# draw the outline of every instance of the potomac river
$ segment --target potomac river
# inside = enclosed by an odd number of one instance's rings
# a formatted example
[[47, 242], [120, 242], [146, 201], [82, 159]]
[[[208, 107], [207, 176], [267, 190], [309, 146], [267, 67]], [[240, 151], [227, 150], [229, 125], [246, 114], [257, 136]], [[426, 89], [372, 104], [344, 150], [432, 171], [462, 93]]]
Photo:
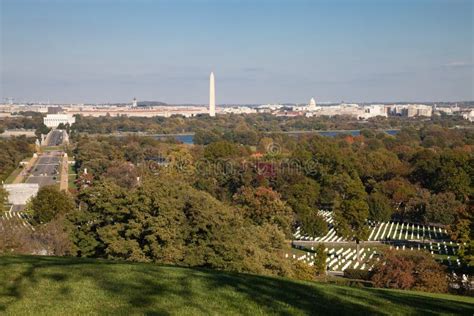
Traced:
[[[332, 137], [342, 134], [348, 134], [354, 136], [360, 135], [360, 130], [320, 130], [322, 131], [314, 130], [309, 131], [299, 131], [277, 132], [267, 132], [270, 134], [275, 134], [282, 133], [290, 135], [314, 134], [318, 134], [323, 136]], [[194, 133], [184, 133], [182, 134], [163, 134], [147, 135], [154, 137], [158, 139], [169, 138], [174, 138], [179, 141], [185, 144], [193, 144]], [[388, 130], [383, 130], [390, 135], [395, 135], [400, 131], [397, 129], [390, 129]]]

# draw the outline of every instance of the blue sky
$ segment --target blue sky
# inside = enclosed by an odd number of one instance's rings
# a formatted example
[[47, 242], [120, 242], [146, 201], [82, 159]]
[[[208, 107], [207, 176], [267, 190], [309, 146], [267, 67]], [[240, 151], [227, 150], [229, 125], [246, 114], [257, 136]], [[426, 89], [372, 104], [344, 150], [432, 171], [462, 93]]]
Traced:
[[158, 100], [170, 103], [206, 103], [208, 99], [208, 75], [213, 70], [216, 76], [217, 103], [307, 102], [312, 96], [318, 101], [408, 101], [473, 100], [474, 81], [474, 0], [328, 0], [324, 1], [282, 0], [267, 1], [205, 0], [172, 1], [120, 0], [1, 0], [1, 76], [0, 97], [14, 97], [20, 101], [81, 102], [126, 102], [136, 97], [140, 100]]

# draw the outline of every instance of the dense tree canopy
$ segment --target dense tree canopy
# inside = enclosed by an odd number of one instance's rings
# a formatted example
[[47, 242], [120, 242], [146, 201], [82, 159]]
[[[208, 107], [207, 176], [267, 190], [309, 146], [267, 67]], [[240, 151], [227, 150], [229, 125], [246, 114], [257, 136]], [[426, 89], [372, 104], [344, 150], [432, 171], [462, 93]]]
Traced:
[[[260, 261], [251, 261], [238, 246], [227, 240], [232, 234], [265, 250], [261, 253], [255, 248], [247, 250], [271, 261], [275, 260], [281, 272], [286, 269], [275, 254], [281, 251], [283, 240], [290, 237], [294, 227], [301, 226], [305, 233], [315, 236], [325, 235], [329, 226], [317, 211], [321, 209], [332, 211], [336, 231], [347, 238], [357, 241], [366, 239], [370, 221], [398, 220], [445, 226], [452, 237], [462, 243], [459, 252], [465, 258], [469, 258], [469, 246], [472, 235], [469, 206], [472, 200], [474, 134], [468, 129], [459, 130], [417, 121], [393, 124], [406, 124], [397, 135], [388, 135], [382, 131], [366, 128], [358, 135], [341, 135], [329, 137], [308, 134], [294, 135], [281, 134], [274, 131], [319, 127], [317, 121], [337, 128], [337, 123], [330, 120], [281, 120], [264, 116], [231, 116], [210, 120], [204, 117], [189, 119], [179, 117], [147, 119], [122, 118], [110, 121], [81, 118], [75, 130], [102, 129], [113, 131], [124, 123], [123, 130], [152, 128], [151, 132], [195, 131], [195, 147], [138, 136], [105, 137], [75, 136], [77, 144], [74, 152], [81, 184], [77, 198], [82, 210], [75, 213], [73, 221], [80, 229], [75, 232], [75, 243], [81, 255], [136, 260], [143, 260], [247, 271], [265, 271]], [[241, 229], [246, 237], [225, 224], [222, 232], [217, 232], [214, 225], [221, 222], [213, 216], [225, 219]], [[235, 266], [222, 261], [223, 254], [242, 260]], [[206, 213], [210, 209], [220, 209], [215, 215]], [[202, 227], [199, 233], [191, 233], [195, 227]], [[214, 240], [212, 236], [217, 236], [226, 246]], [[102, 191], [105, 198], [95, 200]], [[219, 247], [230, 247], [226, 252], [222, 252]], [[81, 171], [88, 168], [88, 177]], [[96, 128], [92, 122], [100, 123]]]
[[14, 137], [6, 139], [0, 138], [0, 180], [5, 180], [12, 171], [17, 167], [21, 160], [27, 157], [31, 157], [34, 151], [34, 144], [35, 140], [32, 138], [27, 138], [23, 136], [18, 137]]
[[255, 225], [245, 219], [237, 210], [218, 201], [209, 195], [192, 188], [188, 185], [170, 180], [147, 179], [139, 186], [129, 191], [111, 182], [104, 182], [93, 188], [83, 191], [80, 195], [81, 209], [71, 214], [70, 220], [77, 228], [74, 233], [74, 242], [80, 255], [140, 261], [149, 261], [190, 266], [199, 266], [238, 271], [285, 275], [290, 273], [286, 264], [278, 254], [285, 248], [284, 235], [276, 227], [269, 224]]
[[291, 234], [291, 226], [293, 222], [293, 211], [280, 199], [280, 195], [276, 192], [269, 188], [261, 187], [256, 188], [242, 187], [234, 196], [234, 201], [241, 209], [245, 218], [249, 218], [253, 222], [258, 225], [269, 224], [274, 224], [281, 228], [289, 237]]
[[49, 222], [58, 216], [64, 215], [74, 210], [75, 208], [74, 202], [72, 198], [64, 191], [60, 191], [58, 187], [54, 185], [49, 186], [45, 186], [40, 189], [35, 197], [30, 201], [29, 208], [33, 214], [33, 218], [34, 222], [39, 223], [45, 223]]
[[[310, 267], [285, 259], [295, 227], [301, 227], [304, 233], [313, 236], [324, 236], [330, 227], [319, 210], [329, 211], [334, 220], [333, 227], [339, 235], [355, 241], [366, 240], [370, 224], [392, 220], [434, 225], [445, 228], [453, 239], [461, 244], [456, 254], [465, 262], [472, 262], [473, 241], [472, 206], [474, 175], [474, 132], [469, 128], [451, 128], [460, 123], [454, 119], [424, 121], [419, 119], [379, 118], [363, 123], [346, 117], [328, 118], [283, 118], [267, 115], [221, 115], [211, 119], [207, 116], [158, 118], [109, 117], [99, 118], [77, 117], [77, 123], [70, 127], [74, 147], [71, 153], [76, 161], [77, 187], [72, 196], [51, 187], [43, 187], [30, 205], [39, 235], [21, 242], [18, 247], [27, 247], [30, 240], [39, 241], [40, 248], [53, 253], [123, 260], [144, 261], [313, 279], [315, 274], [323, 274], [327, 258], [322, 243], [316, 248], [314, 266]], [[373, 281], [377, 286], [442, 291], [446, 285], [443, 272], [430, 257], [415, 253], [385, 253], [374, 269]], [[0, 175], [4, 178], [16, 167], [21, 159], [32, 153], [34, 139], [12, 138], [7, 140], [0, 139]], [[137, 131], [152, 133], [195, 133], [193, 147], [169, 139], [163, 140], [122, 134]], [[342, 133], [333, 137], [326, 137], [310, 133], [290, 134], [281, 132], [330, 128], [361, 129], [360, 135]], [[394, 136], [382, 131], [390, 127], [399, 127], [400, 131]], [[60, 243], [70, 235], [73, 243]]]
[[[150, 138], [138, 137], [101, 137], [95, 138], [79, 137], [75, 153], [78, 171], [87, 168], [96, 180], [110, 179], [123, 187], [132, 188], [147, 169], [153, 174], [166, 174], [186, 182], [200, 191], [206, 191], [225, 204], [236, 203], [235, 197], [244, 192], [265, 188], [277, 192], [280, 200], [285, 202], [294, 214], [290, 224], [297, 222], [315, 234], [325, 233], [324, 223], [315, 210], [322, 208], [334, 211], [336, 229], [342, 234], [358, 239], [363, 238], [367, 231], [366, 219], [381, 221], [392, 219], [448, 225], [455, 235], [456, 227], [462, 227], [463, 212], [472, 196], [474, 135], [469, 129], [457, 130], [434, 126], [417, 129], [412, 126], [404, 127], [395, 137], [365, 128], [357, 137], [342, 135], [333, 138], [313, 135], [304, 135], [295, 137], [279, 134], [267, 134], [256, 142], [243, 135], [253, 128], [257, 133], [272, 130], [273, 116], [266, 120], [265, 116], [222, 116], [213, 121], [202, 118], [187, 120], [180, 118], [156, 119], [157, 122], [168, 124], [184, 124], [189, 131], [197, 127], [197, 143], [207, 145], [190, 147], [157, 141]], [[155, 161], [167, 161], [167, 167], [160, 163]], [[253, 157], [256, 150], [263, 155]], [[241, 144], [257, 145], [253, 148]]]

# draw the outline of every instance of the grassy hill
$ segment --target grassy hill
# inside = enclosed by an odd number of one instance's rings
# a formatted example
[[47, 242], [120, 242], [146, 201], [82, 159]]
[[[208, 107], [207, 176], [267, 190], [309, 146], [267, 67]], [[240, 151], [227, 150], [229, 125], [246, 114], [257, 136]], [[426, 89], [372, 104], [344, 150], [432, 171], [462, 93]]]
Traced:
[[57, 315], [71, 315], [96, 313], [120, 315], [139, 314], [178, 315], [193, 315], [202, 314], [229, 315], [244, 314], [248, 315], [275, 314], [293, 315], [316, 314], [388, 314], [461, 314], [472, 315], [474, 311], [474, 298], [379, 289], [353, 288], [319, 283], [301, 282], [280, 278], [263, 277], [253, 275], [219, 272], [200, 269], [191, 269], [158, 265], [69, 258], [22, 256], [0, 256], [0, 314], [22, 315], [26, 314]]

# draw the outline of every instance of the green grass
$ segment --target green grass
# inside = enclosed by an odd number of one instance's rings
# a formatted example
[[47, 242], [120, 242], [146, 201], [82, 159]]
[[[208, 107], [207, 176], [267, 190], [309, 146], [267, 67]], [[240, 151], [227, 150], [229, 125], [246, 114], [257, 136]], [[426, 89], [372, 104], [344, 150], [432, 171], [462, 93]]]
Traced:
[[75, 174], [73, 175], [77, 174], [75, 172], [74, 165], [70, 164], [68, 164], [68, 173], [71, 174]]
[[74, 174], [69, 174], [68, 177], [68, 188], [71, 189], [77, 189], [77, 186], [75, 180], [76, 182], [76, 175]]
[[20, 173], [23, 169], [23, 167], [19, 167], [17, 168], [11, 172], [9, 176], [5, 179], [5, 183], [7, 184], [11, 184]]
[[[77, 176], [77, 175], [75, 172], [74, 165], [72, 164], [68, 164], [68, 188], [71, 189], [77, 189], [76, 183], [75, 183]], [[69, 160], [73, 158], [69, 157], [68, 157]]]
[[134, 314], [175, 315], [198, 315], [202, 314], [225, 315], [258, 315], [269, 314], [292, 315], [307, 315], [380, 314], [391, 315], [422, 314], [461, 314], [472, 315], [474, 311], [474, 299], [466, 297], [415, 292], [362, 288], [353, 288], [321, 283], [302, 282], [281, 278], [264, 277], [252, 275], [146, 264], [72, 258], [21, 256], [2, 256], [0, 260], [0, 314], [15, 315], [70, 315], [93, 314], [126, 315]]

